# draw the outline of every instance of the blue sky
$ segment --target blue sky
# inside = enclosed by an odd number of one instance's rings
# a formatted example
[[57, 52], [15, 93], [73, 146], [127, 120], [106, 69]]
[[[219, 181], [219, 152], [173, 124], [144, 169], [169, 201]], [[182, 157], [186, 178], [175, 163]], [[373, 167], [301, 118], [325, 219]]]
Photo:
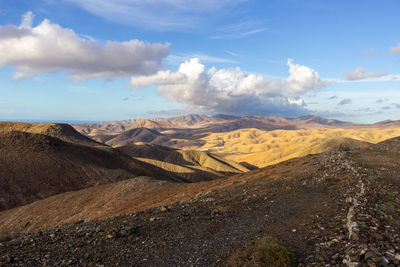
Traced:
[[185, 0], [58, 0], [1, 0], [0, 8], [0, 120], [53, 121], [96, 121], [173, 116], [190, 113], [287, 116], [294, 117], [306, 114], [315, 114], [325, 117], [367, 123], [388, 119], [400, 119], [400, 22], [398, 1], [315, 1], [207, 0], [201, 1]]

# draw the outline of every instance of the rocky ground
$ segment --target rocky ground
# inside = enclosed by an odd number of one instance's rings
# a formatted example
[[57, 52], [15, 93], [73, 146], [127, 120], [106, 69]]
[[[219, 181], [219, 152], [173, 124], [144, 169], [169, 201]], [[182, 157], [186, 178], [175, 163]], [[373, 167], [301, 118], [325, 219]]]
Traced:
[[[379, 171], [382, 167], [377, 159], [372, 167], [368, 165], [368, 161], [361, 157], [362, 151], [349, 151], [344, 150], [308, 156], [236, 176], [234, 183], [221, 189], [205, 192], [190, 200], [108, 219], [76, 223], [56, 227], [39, 232], [13, 236], [10, 241], [0, 242], [0, 266], [67, 266], [71, 265], [92, 266], [220, 266], [226, 265], [226, 260], [233, 252], [251, 245], [256, 240], [265, 236], [272, 236], [281, 242], [287, 249], [295, 254], [297, 266], [400, 266], [400, 204], [398, 184], [393, 183], [393, 175], [398, 175], [397, 171], [390, 172], [387, 165], [385, 171]], [[395, 153], [388, 156], [394, 163], [400, 157]]]

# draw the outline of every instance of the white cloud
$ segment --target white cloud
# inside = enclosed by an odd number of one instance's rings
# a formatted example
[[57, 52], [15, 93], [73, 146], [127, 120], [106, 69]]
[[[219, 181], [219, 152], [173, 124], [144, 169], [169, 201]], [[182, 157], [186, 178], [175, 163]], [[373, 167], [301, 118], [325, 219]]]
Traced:
[[177, 65], [181, 63], [183, 61], [189, 60], [192, 58], [198, 58], [202, 61], [200, 62], [209, 63], [237, 63], [237, 61], [221, 57], [218, 57], [204, 54], [200, 53], [179, 53], [177, 54], [168, 56], [166, 59], [166, 62], [173, 65]]
[[329, 84], [329, 82], [322, 80], [319, 75], [316, 71], [306, 66], [302, 65], [294, 64], [292, 59], [288, 59], [287, 65], [289, 66], [289, 70], [290, 76], [284, 81], [284, 85], [287, 89], [287, 93], [290, 95], [298, 95], [303, 94], [310, 90], [315, 89], [319, 89]]
[[397, 46], [391, 47], [390, 48], [390, 54], [396, 54], [400, 53], [400, 43], [398, 43]]
[[371, 48], [367, 50], [366, 50], [361, 53], [361, 56], [366, 57], [371, 55], [376, 52], [376, 49], [375, 48]]
[[253, 29], [248, 31], [242, 32], [233, 33], [216, 35], [209, 37], [212, 39], [238, 39], [243, 38], [247, 36], [254, 35], [254, 34], [263, 32], [267, 30], [266, 28], [256, 28], [258, 29]]
[[63, 0], [78, 5], [92, 13], [116, 22], [158, 30], [164, 30], [187, 29], [197, 27], [221, 16], [225, 13], [229, 13], [230, 10], [238, 4], [249, 0], [203, 0], [201, 1], [195, 0], [107, 0]]
[[303, 100], [302, 99], [288, 98], [288, 102], [291, 104], [295, 104], [299, 106], [304, 106], [305, 104]]
[[21, 29], [22, 28], [26, 28], [27, 29], [31, 28], [33, 21], [34, 18], [34, 14], [30, 11], [26, 13], [22, 16], [21, 26], [20, 24]]
[[272, 111], [279, 109], [285, 109], [298, 110], [304, 103], [298, 97], [309, 91], [321, 88], [329, 84], [320, 78], [317, 72], [305, 66], [294, 64], [291, 59], [288, 60], [289, 72], [290, 76], [285, 79], [272, 80], [256, 74], [247, 74], [238, 67], [230, 69], [220, 69], [218, 70], [214, 67], [206, 70], [199, 58], [193, 58], [181, 64], [177, 72], [161, 71], [154, 75], [146, 77], [138, 76], [132, 77], [130, 86], [137, 87], [155, 84], [159, 84], [158, 93], [167, 99], [186, 104], [190, 106], [203, 108], [208, 110], [225, 112], [244, 111], [243, 108], [250, 109], [259, 108]]
[[24, 15], [20, 26], [9, 25], [0, 27], [0, 66], [11, 65], [16, 67], [14, 78], [20, 78], [32, 76], [45, 72], [54, 72], [62, 70], [66, 70], [69, 76], [79, 80], [97, 77], [107, 78], [124, 77], [135, 75], [148, 75], [157, 72], [161, 66], [161, 62], [169, 53], [169, 44], [151, 44], [136, 40], [121, 42], [106, 41], [105, 45], [100, 45], [93, 41], [78, 36], [73, 30], [64, 28], [45, 19], [37, 27], [32, 27], [33, 14], [29, 12]]
[[268, 29], [263, 26], [263, 23], [254, 21], [242, 21], [242, 22], [226, 25], [225, 26], [218, 29], [217, 30], [217, 34], [214, 35], [209, 38], [213, 39], [238, 39], [242, 38], [259, 33], [263, 32], [267, 30]]
[[351, 81], [358, 80], [373, 78], [377, 78], [381, 77], [386, 76], [389, 74], [385, 72], [367, 72], [361, 67], [359, 67], [355, 69], [357, 70], [351, 71], [347, 71], [346, 74], [346, 79]]

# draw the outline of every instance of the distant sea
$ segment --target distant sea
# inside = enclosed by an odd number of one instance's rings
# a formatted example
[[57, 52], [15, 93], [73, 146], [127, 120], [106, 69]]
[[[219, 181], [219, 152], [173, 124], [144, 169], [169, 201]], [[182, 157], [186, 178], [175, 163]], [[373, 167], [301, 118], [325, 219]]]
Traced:
[[6, 120], [0, 119], [0, 121], [13, 121], [18, 122], [37, 123], [59, 123], [76, 124], [95, 123], [99, 122], [101, 121], [97, 121], [73, 120], [42, 120], [18, 119], [13, 120], [9, 119], [4, 119]]

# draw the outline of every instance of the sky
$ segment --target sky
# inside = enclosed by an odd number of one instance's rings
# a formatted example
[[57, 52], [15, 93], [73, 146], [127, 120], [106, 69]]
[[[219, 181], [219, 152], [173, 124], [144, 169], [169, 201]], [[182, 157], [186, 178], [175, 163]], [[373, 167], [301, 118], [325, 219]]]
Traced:
[[400, 2], [396, 0], [373, 1], [277, 0], [63, 0], [0, 0], [0, 120], [33, 121], [105, 121], [138, 118], [168, 117], [195, 113], [208, 115], [219, 114], [297, 117], [311, 114], [323, 117], [363, 123], [372, 123], [384, 120], [400, 120], [400, 112]]

